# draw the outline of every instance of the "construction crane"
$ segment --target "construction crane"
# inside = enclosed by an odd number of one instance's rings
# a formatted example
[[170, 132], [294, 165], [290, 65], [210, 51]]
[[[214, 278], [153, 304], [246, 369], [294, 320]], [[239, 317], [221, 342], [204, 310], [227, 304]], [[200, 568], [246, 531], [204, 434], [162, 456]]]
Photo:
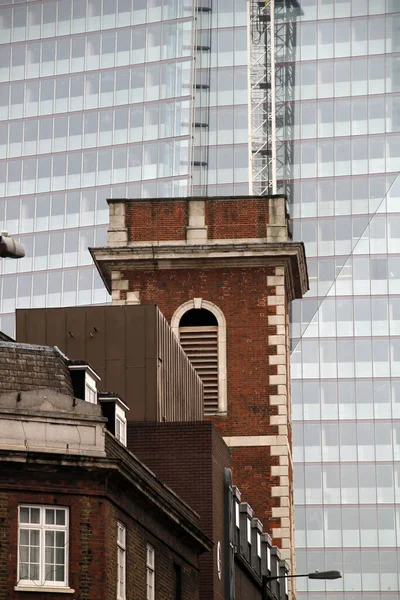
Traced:
[[249, 104], [249, 158], [250, 194], [261, 195], [285, 192], [290, 203], [291, 189], [291, 129], [293, 122], [294, 58], [296, 35], [296, 18], [301, 12], [297, 0], [248, 0], [248, 45], [249, 59], [248, 82]]

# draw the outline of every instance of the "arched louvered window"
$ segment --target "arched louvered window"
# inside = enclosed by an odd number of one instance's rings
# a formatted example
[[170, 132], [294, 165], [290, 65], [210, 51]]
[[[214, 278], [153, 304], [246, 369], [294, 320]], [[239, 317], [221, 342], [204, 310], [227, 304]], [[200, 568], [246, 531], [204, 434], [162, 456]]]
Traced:
[[221, 311], [211, 303], [198, 298], [186, 303], [177, 310], [173, 317], [171, 325], [189, 359], [203, 382], [204, 390], [204, 411], [206, 415], [226, 412], [226, 331], [225, 320]]
[[179, 328], [180, 343], [201, 379], [204, 387], [204, 409], [206, 414], [218, 412], [218, 323], [214, 315], [206, 309], [191, 309], [184, 314], [180, 321]]

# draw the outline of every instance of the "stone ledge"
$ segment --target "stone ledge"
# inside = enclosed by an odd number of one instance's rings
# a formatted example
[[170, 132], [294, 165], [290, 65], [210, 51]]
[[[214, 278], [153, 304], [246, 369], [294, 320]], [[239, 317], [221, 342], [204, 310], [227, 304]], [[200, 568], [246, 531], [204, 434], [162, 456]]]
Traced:
[[14, 587], [14, 591], [21, 592], [29, 592], [54, 593], [71, 594], [75, 593], [75, 590], [71, 588], [61, 587], [55, 587], [36, 585], [31, 586], [25, 585], [18, 585]]

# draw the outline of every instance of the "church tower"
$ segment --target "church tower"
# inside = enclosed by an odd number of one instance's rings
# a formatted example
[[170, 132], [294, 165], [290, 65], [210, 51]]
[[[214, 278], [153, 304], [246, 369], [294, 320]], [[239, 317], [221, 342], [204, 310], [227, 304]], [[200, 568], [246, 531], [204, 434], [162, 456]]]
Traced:
[[280, 549], [282, 557], [293, 567], [293, 493], [289, 348], [289, 309], [291, 301], [302, 296], [309, 289], [303, 244], [290, 239], [284, 196], [251, 196], [130, 200], [109, 200], [110, 220], [107, 247], [92, 249], [93, 258], [115, 305], [156, 303], [169, 322], [203, 381], [205, 417], [214, 423], [232, 452], [233, 482], [239, 486], [244, 501], [249, 502]]

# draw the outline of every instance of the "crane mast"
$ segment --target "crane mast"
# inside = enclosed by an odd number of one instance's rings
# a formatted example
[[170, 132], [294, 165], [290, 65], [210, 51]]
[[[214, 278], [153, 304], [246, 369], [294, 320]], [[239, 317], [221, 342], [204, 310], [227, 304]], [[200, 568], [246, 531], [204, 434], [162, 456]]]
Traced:
[[276, 150], [276, 105], [275, 82], [275, 17], [274, 12], [275, 0], [248, 0], [248, 41], [249, 63], [248, 77], [249, 109], [249, 156], [250, 194], [258, 195], [273, 194], [277, 193]]

